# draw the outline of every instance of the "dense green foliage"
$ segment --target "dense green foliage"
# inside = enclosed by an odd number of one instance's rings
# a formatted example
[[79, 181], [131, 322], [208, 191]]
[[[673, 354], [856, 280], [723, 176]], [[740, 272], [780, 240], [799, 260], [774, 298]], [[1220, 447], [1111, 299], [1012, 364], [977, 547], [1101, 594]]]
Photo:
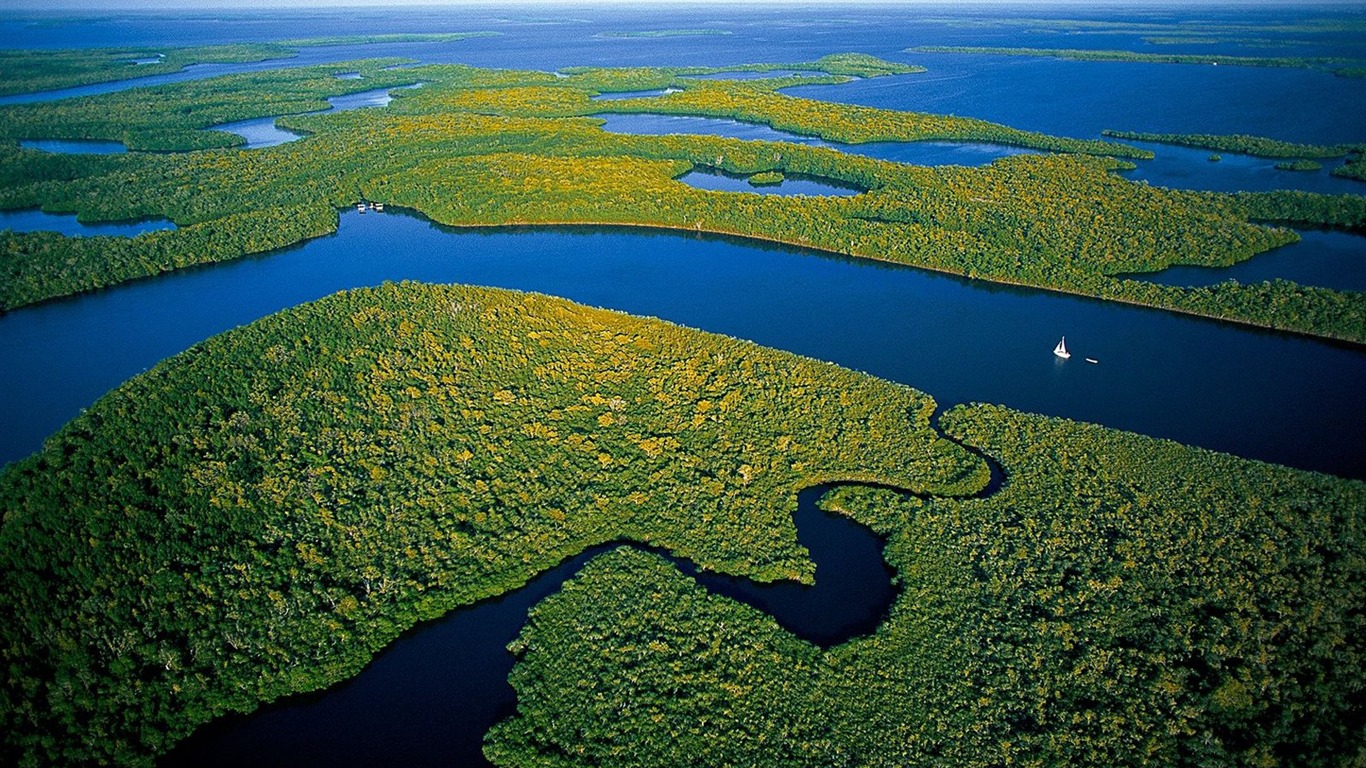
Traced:
[[511, 648], [520, 658], [511, 679], [518, 693], [518, 714], [491, 732], [484, 751], [499, 766], [770, 766], [1347, 765], [1366, 757], [1366, 707], [1360, 694], [1366, 671], [1366, 486], [1106, 429], [974, 405], [947, 413], [945, 431], [999, 459], [1009, 478], [1002, 491], [980, 500], [920, 499], [867, 488], [841, 488], [825, 501], [887, 537], [885, 557], [897, 571], [902, 593], [877, 634], [822, 651], [786, 633], [767, 615], [706, 592], [657, 556], [622, 550], [598, 557], [538, 607]]
[[1366, 151], [1359, 150], [1348, 158], [1344, 164], [1335, 168], [1331, 171], [1332, 175], [1366, 181]]
[[754, 186], [764, 186], [779, 185], [784, 181], [785, 177], [781, 172], [772, 171], [753, 174], [747, 178], [748, 183]]
[[[237, 140], [202, 128], [221, 120], [316, 109], [325, 95], [384, 85], [424, 82], [383, 109], [284, 116], [278, 123], [307, 138], [267, 149], [72, 157], [0, 145], [0, 207], [75, 212], [86, 222], [166, 216], [180, 228], [135, 239], [83, 239], [0, 232], [0, 309], [194, 264], [256, 253], [335, 229], [335, 210], [365, 199], [412, 207], [447, 225], [598, 223], [697, 229], [761, 238], [996, 281], [1036, 286], [1357, 341], [1366, 341], [1366, 296], [1279, 283], [1191, 290], [1116, 279], [1177, 264], [1227, 265], [1295, 239], [1293, 232], [1254, 225], [1265, 221], [1360, 228], [1366, 223], [1363, 197], [1271, 194], [1246, 203], [1238, 196], [1165, 190], [1117, 178], [1118, 160], [1081, 156], [1016, 156], [979, 168], [917, 168], [815, 147], [702, 136], [629, 136], [603, 132], [591, 114], [641, 111], [733, 117], [844, 142], [937, 139], [992, 141], [1086, 153], [1139, 153], [1121, 144], [1050, 137], [969, 119], [827, 104], [777, 93], [786, 84], [904, 71], [904, 67], [855, 54], [802, 63], [735, 68], [790, 68], [842, 74], [732, 82], [684, 77], [716, 71], [693, 68], [579, 69], [550, 73], [441, 65], [386, 71], [383, 62], [363, 62], [230, 77], [158, 88], [152, 107], [138, 90], [94, 98], [0, 109], [0, 135], [19, 137], [118, 138], [136, 147], [194, 147]], [[675, 179], [697, 166], [740, 174], [808, 175], [870, 191], [848, 198], [775, 199], [753, 193], [699, 191]], [[659, 98], [594, 101], [596, 92], [675, 88]], [[347, 68], [361, 70], [369, 81], [336, 79]]]
[[[56, 50], [52, 51], [0, 50], [0, 96], [65, 88], [181, 71], [191, 64], [214, 63], [241, 63], [288, 57], [293, 54], [289, 49], [277, 44], [236, 44], [228, 45], [160, 49], [142, 48]], [[154, 59], [158, 61], [138, 64], [134, 61]]]
[[1124, 50], [1073, 49], [1010, 47], [920, 46], [908, 49], [909, 52], [987, 54], [1021, 56], [1041, 56], [1080, 61], [1092, 61], [1224, 65], [1275, 68], [1307, 68], [1351, 71], [1362, 66], [1362, 59], [1323, 57], [1256, 57], [1215, 54], [1156, 53], [1141, 53]]
[[1330, 227], [1358, 231], [1366, 231], [1366, 197], [1355, 195], [1327, 196], [1292, 190], [1282, 190], [1273, 192], [1249, 192], [1235, 193], [1228, 199], [1234, 209], [1251, 220], [1263, 221], [1310, 227]]
[[[399, 59], [380, 59], [238, 74], [205, 80], [150, 87], [82, 98], [5, 107], [0, 125], [0, 138], [89, 139], [121, 141], [131, 150], [182, 151], [238, 146], [245, 140], [236, 134], [202, 130], [211, 126], [246, 119], [327, 110], [326, 98], [375, 89], [410, 85], [419, 81], [408, 69], [389, 70]], [[363, 79], [343, 79], [335, 76], [343, 72], [358, 72]], [[149, 110], [148, 100], [157, 106]]]
[[791, 97], [776, 92], [780, 89], [810, 81], [814, 78], [779, 77], [756, 81], [705, 81], [664, 96], [641, 99], [626, 99], [595, 103], [593, 112], [674, 114], [731, 118], [744, 122], [768, 125], [782, 131], [848, 144], [939, 140], [966, 141], [1010, 145], [1054, 151], [1150, 159], [1152, 152], [1109, 142], [1058, 137], [1013, 128], [972, 118], [905, 112]]
[[791, 521], [799, 487], [832, 480], [866, 480], [934, 493], [970, 494], [988, 481], [986, 464], [930, 429], [934, 402], [922, 393], [833, 366], [735, 340], [538, 296], [493, 290], [406, 284], [340, 294], [226, 333], [169, 360], [108, 395], [49, 440], [42, 451], [0, 473], [0, 610], [1, 615], [0, 764], [25, 766], [106, 762], [141, 764], [214, 716], [345, 679], [413, 623], [521, 586], [528, 578], [595, 544], [622, 539], [664, 547], [707, 568], [764, 580], [812, 578], [812, 566]]
[[1300, 159], [1288, 160], [1276, 163], [1275, 168], [1282, 170], [1305, 172], [1316, 172], [1322, 169], [1322, 163], [1312, 160]]
[[1238, 153], [1267, 158], [1333, 158], [1344, 157], [1356, 149], [1355, 145], [1311, 145], [1245, 135], [1172, 134], [1109, 130], [1103, 130], [1102, 135], [1128, 140], [1170, 144]]
[[0, 50], [0, 95], [26, 93], [125, 80], [140, 77], [178, 72], [193, 64], [224, 63], [244, 63], [292, 57], [298, 48], [340, 45], [357, 45], [402, 42], [453, 42], [469, 38], [496, 35], [493, 31], [468, 33], [398, 34], [306, 38], [267, 43], [214, 45], [190, 47], [49, 50]]

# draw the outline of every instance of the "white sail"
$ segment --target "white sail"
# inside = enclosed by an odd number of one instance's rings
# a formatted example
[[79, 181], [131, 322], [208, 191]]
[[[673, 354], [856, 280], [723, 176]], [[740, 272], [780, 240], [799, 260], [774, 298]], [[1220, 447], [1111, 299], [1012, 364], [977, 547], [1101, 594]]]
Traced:
[[1067, 350], [1065, 344], [1065, 336], [1061, 339], [1053, 351], [1056, 356], [1063, 359], [1068, 359], [1071, 355]]

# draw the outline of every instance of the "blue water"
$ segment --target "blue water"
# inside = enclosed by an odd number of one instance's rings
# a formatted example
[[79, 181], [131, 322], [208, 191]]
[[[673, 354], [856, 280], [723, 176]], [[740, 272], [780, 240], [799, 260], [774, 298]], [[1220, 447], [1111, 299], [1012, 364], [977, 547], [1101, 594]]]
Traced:
[[135, 221], [86, 223], [78, 221], [76, 214], [62, 214], [50, 213], [37, 209], [22, 209], [18, 210], [0, 210], [0, 229], [7, 229], [17, 232], [33, 232], [42, 231], [55, 232], [70, 236], [133, 236], [152, 231], [175, 229], [175, 224], [165, 219], [147, 219]]
[[85, 140], [52, 140], [48, 139], [36, 140], [25, 139], [18, 142], [21, 147], [46, 152], [68, 154], [118, 154], [127, 152], [127, 148], [123, 143], [115, 141]]
[[[688, 234], [614, 230], [445, 231], [401, 212], [360, 215], [347, 211], [338, 234], [272, 255], [191, 270], [0, 315], [0, 462], [17, 460], [110, 387], [211, 335], [340, 289], [405, 278], [522, 288], [662, 318], [839, 363], [924, 389], [943, 405], [979, 400], [1090, 421], [1295, 466], [1366, 478], [1366, 352], [1356, 348], [1035, 291], [1018, 290], [804, 251]], [[271, 68], [385, 56], [553, 72], [571, 66], [704, 65], [803, 61], [850, 50], [929, 67], [930, 72], [787, 90], [810, 98], [982, 118], [1029, 130], [1094, 139], [1105, 128], [1160, 132], [1246, 133], [1312, 144], [1366, 141], [1365, 82], [1313, 71], [1091, 62], [905, 52], [913, 45], [1035, 46], [1180, 51], [1183, 46], [1146, 46], [1140, 35], [1038, 32], [1023, 17], [1125, 18], [1125, 12], [1077, 6], [1007, 10], [945, 6], [712, 8], [700, 20], [687, 10], [634, 7], [360, 8], [330, 11], [99, 14], [10, 12], [0, 17], [0, 47], [159, 46], [261, 41], [303, 36], [493, 30], [501, 36], [450, 43], [407, 43], [303, 49], [292, 59], [241, 65], [201, 65], [179, 74], [64, 91], [0, 98], [3, 105]], [[353, 683], [269, 713], [212, 727], [185, 763], [475, 764], [484, 728], [510, 711], [505, 645], [525, 619], [525, 611], [578, 567], [578, 558], [486, 611], [463, 612], [401, 641]], [[1366, 184], [1266, 169], [1270, 163], [1225, 153], [1222, 163], [1208, 163], [1208, 152], [1153, 146], [1158, 155], [1128, 175], [1155, 184], [1196, 189], [1296, 188], [1362, 193]], [[1307, 233], [1305, 241], [1234, 269], [1272, 267], [1309, 283], [1356, 279], [1353, 235]], [[977, 165], [1020, 149], [949, 143], [844, 147], [733, 123], [702, 132], [817, 144], [903, 162]], [[1184, 46], [1202, 54], [1364, 56], [1360, 35], [1321, 34], [1263, 50], [1230, 43]], [[1337, 11], [1201, 6], [1199, 16], [1213, 21], [1276, 21]], [[595, 37], [605, 32], [705, 26], [731, 35], [627, 40]], [[648, 126], [652, 116], [611, 116], [608, 129]], [[1130, 13], [1138, 20], [1184, 19], [1176, 8]], [[1064, 333], [1075, 357], [1060, 362], [1049, 351]], [[1192, 279], [1173, 269], [1158, 279]]]
[[[1351, 143], [1366, 140], [1366, 120], [1358, 106], [1366, 96], [1366, 79], [1341, 78], [1319, 70], [1108, 62], [1081, 62], [1047, 58], [954, 54], [901, 53], [898, 57], [929, 68], [929, 72], [895, 78], [870, 78], [836, 86], [816, 85], [784, 89], [790, 95], [895, 109], [976, 117], [1022, 129], [1080, 138], [1099, 138], [1103, 129], [1166, 133], [1240, 133], [1313, 144]], [[1015, 44], [1047, 48], [1048, 41], [1024, 39]], [[914, 78], [914, 86], [899, 81]]]
[[[1314, 172], [1282, 170], [1274, 167], [1280, 160], [1170, 145], [1125, 141], [1124, 143], [1149, 149], [1155, 153], [1154, 159], [1132, 161], [1139, 167], [1121, 174], [1131, 179], [1145, 181], [1156, 186], [1226, 192], [1293, 189], [1326, 194], [1366, 194], [1366, 182], [1329, 175], [1332, 169], [1342, 164], [1342, 158], [1318, 160], [1324, 168]], [[1214, 153], [1221, 158], [1217, 161], [1209, 160]]]
[[780, 184], [756, 185], [750, 183], [748, 176], [730, 174], [713, 169], [698, 169], [681, 176], [678, 180], [696, 188], [716, 191], [743, 192], [782, 196], [851, 196], [867, 191], [840, 184], [834, 180], [791, 174], [786, 175]]
[[246, 142], [238, 147], [245, 149], [259, 149], [276, 146], [303, 138], [303, 134], [299, 134], [276, 126], [277, 115], [225, 123], [213, 126], [207, 129], [235, 134], [242, 137]]
[[[37, 449], [42, 439], [103, 393], [137, 372], [214, 334], [342, 289], [401, 279], [480, 284], [544, 292], [599, 306], [657, 317], [834, 362], [923, 389], [943, 404], [981, 401], [1089, 421], [1279, 463], [1366, 478], [1366, 452], [1358, 449], [1366, 427], [1366, 351], [1138, 308], [970, 281], [873, 262], [831, 258], [803, 250], [686, 234], [628, 230], [445, 230], [400, 212], [358, 214], [343, 212], [340, 233], [273, 255], [184, 271], [0, 315], [0, 461], [11, 461]], [[1049, 351], [1064, 333], [1076, 357], [1059, 365]], [[1097, 367], [1080, 363], [1083, 357], [1100, 358]]]
[[639, 114], [606, 114], [596, 116], [604, 121], [603, 129], [615, 133], [643, 135], [694, 134], [722, 136], [746, 140], [781, 141], [828, 148], [852, 154], [918, 165], [955, 165], [974, 166], [986, 164], [998, 158], [1030, 152], [1021, 148], [972, 142], [928, 142], [844, 144], [778, 130], [765, 125], [741, 122], [729, 119], [643, 113]]
[[684, 78], [706, 80], [758, 80], [792, 76], [825, 76], [824, 72], [804, 70], [789, 70], [743, 71], [728, 71], [695, 75], [684, 75]]
[[1366, 235], [1340, 232], [1311, 230], [1300, 232], [1301, 241], [1257, 256], [1231, 267], [1217, 268], [1178, 266], [1157, 272], [1133, 277], [1167, 285], [1188, 286], [1206, 286], [1232, 279], [1246, 284], [1279, 278], [1292, 280], [1303, 285], [1350, 291], [1366, 291]]
[[[237, 134], [247, 141], [239, 148], [248, 149], [257, 149], [275, 146], [300, 139], [303, 135], [278, 127], [276, 123], [278, 115], [219, 124], [208, 129]], [[393, 100], [392, 91], [420, 87], [421, 83], [410, 86], [377, 89], [327, 98], [329, 108], [310, 114], [387, 106]]]

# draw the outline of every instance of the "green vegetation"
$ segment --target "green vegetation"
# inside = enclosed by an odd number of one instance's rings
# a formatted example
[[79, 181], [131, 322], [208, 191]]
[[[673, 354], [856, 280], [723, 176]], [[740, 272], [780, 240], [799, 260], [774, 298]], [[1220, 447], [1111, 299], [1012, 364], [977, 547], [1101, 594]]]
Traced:
[[[497, 32], [472, 32], [467, 33], [415, 34], [397, 34], [308, 38], [266, 43], [160, 48], [85, 49], [48, 51], [16, 50], [0, 51], [0, 95], [27, 93], [124, 80], [153, 75], [179, 72], [189, 65], [215, 63], [245, 63], [294, 57], [298, 48], [339, 45], [356, 45], [401, 42], [452, 42], [475, 37], [494, 36]], [[138, 59], [148, 63], [137, 64]]]
[[[262, 252], [336, 229], [336, 210], [364, 199], [411, 207], [446, 225], [617, 224], [713, 231], [918, 266], [998, 282], [1028, 285], [1361, 342], [1366, 340], [1366, 296], [1279, 283], [1199, 289], [1161, 287], [1115, 277], [1183, 264], [1228, 265], [1297, 238], [1253, 221], [1366, 228], [1366, 197], [1281, 194], [1255, 197], [1163, 190], [1116, 177], [1120, 160], [1074, 155], [1009, 157], [982, 168], [919, 168], [803, 145], [698, 136], [631, 136], [603, 132], [592, 114], [644, 112], [732, 117], [843, 142], [940, 139], [986, 141], [1082, 153], [1148, 155], [1126, 145], [1034, 134], [976, 120], [830, 104], [779, 94], [784, 85], [822, 79], [779, 77], [752, 81], [692, 80], [693, 68], [571, 69], [562, 74], [441, 65], [389, 71], [382, 60], [245, 75], [70, 101], [0, 108], [0, 137], [116, 139], [135, 147], [186, 148], [233, 143], [236, 137], [201, 129], [218, 121], [320, 108], [323, 97], [356, 89], [424, 82], [383, 109], [285, 116], [278, 123], [307, 138], [262, 150], [205, 149], [177, 154], [56, 155], [0, 144], [0, 209], [41, 207], [95, 221], [163, 216], [179, 228], [135, 238], [78, 238], [0, 232], [0, 307], [5, 309], [181, 267]], [[765, 172], [818, 177], [870, 191], [852, 197], [779, 200], [754, 193], [699, 191], [675, 180], [697, 166], [748, 176]], [[897, 71], [897, 66], [850, 55], [774, 67], [868, 73]], [[669, 87], [679, 92], [651, 99], [592, 100], [595, 93]], [[368, 81], [337, 80], [334, 72], [360, 70]]]
[[[230, 45], [159, 49], [85, 49], [46, 51], [0, 50], [0, 70], [5, 74], [0, 80], [0, 95], [6, 95], [58, 89], [177, 72], [192, 64], [213, 63], [244, 63], [293, 56], [288, 48], [274, 44], [238, 44]], [[158, 58], [156, 62], [138, 65], [134, 61]]]
[[946, 46], [921, 46], [907, 49], [907, 52], [980, 54], [1051, 57], [1079, 61], [1129, 62], [1245, 66], [1249, 67], [1326, 69], [1336, 72], [1346, 70], [1350, 72], [1363, 66], [1362, 60], [1330, 57], [1252, 57], [1209, 54], [1141, 53], [1124, 50], [1065, 49], [1047, 48]]
[[1054, 151], [1146, 159], [1152, 157], [1152, 152], [1110, 142], [1065, 138], [1016, 129], [972, 118], [905, 112], [797, 98], [777, 93], [779, 89], [816, 80], [812, 78], [778, 77], [756, 81], [702, 81], [663, 96], [593, 103], [593, 112], [672, 114], [726, 118], [769, 126], [778, 130], [848, 144], [942, 140], [1002, 144]]
[[1365, 181], [1366, 181], [1366, 151], [1359, 150], [1355, 153], [1350, 155], [1344, 164], [1335, 168], [1331, 171], [1331, 175]]
[[1215, 153], [1209, 155], [1207, 159], [1211, 162], [1220, 162], [1222, 159], [1221, 155]]
[[[0, 138], [98, 139], [120, 141], [133, 150], [168, 152], [230, 147], [244, 143], [243, 137], [223, 132], [202, 130], [211, 126], [246, 119], [327, 110], [326, 98], [386, 87], [396, 87], [419, 82], [410, 69], [387, 69], [400, 59], [376, 59], [230, 75], [208, 80], [162, 85], [83, 98], [4, 107]], [[358, 72], [363, 79], [337, 79], [339, 72]], [[149, 100], [157, 105], [149, 109]]]
[[1102, 130], [1103, 135], [1124, 140], [1160, 143], [1231, 152], [1267, 158], [1339, 158], [1359, 150], [1359, 145], [1313, 145], [1289, 142], [1261, 137], [1244, 135], [1176, 134], [1151, 133], [1110, 130]]
[[5, 765], [143, 764], [212, 717], [346, 679], [409, 626], [509, 590], [591, 545], [620, 540], [664, 547], [709, 569], [766, 580], [812, 578], [812, 566], [792, 526], [798, 488], [832, 480], [871, 481], [935, 494], [971, 494], [988, 482], [986, 463], [932, 431], [933, 400], [919, 392], [830, 365], [735, 340], [548, 298], [496, 290], [404, 284], [335, 295], [218, 336], [163, 363], [106, 396], [48, 441], [42, 451], [0, 473], [0, 635], [5, 676], [0, 684], [0, 759]]
[[605, 38], [664, 38], [702, 36], [720, 36], [731, 35], [731, 31], [718, 29], [668, 29], [664, 30], [628, 31], [599, 32], [594, 37]]
[[1315, 172], [1322, 169], [1322, 164], [1313, 160], [1300, 159], [1283, 161], [1275, 164], [1275, 168], [1283, 170], [1306, 172]]
[[663, 764], [780, 766], [1345, 765], [1361, 759], [1366, 709], [1359, 692], [1366, 675], [1366, 485], [1268, 465], [1117, 431], [978, 405], [953, 410], [943, 419], [946, 432], [986, 451], [1002, 463], [1009, 480], [1001, 491], [984, 499], [918, 499], [866, 488], [841, 488], [824, 502], [887, 536], [886, 559], [897, 571], [902, 594], [876, 634], [823, 651], [784, 632], [768, 615], [706, 592], [657, 556], [621, 549], [595, 559], [558, 593], [539, 604], [511, 649], [520, 659], [510, 679], [518, 693], [518, 714], [490, 732], [484, 753], [499, 766], [650, 766]]
[[779, 185], [784, 181], [785, 177], [781, 172], [772, 171], [753, 174], [748, 179], [748, 183], [754, 186], [766, 186]]

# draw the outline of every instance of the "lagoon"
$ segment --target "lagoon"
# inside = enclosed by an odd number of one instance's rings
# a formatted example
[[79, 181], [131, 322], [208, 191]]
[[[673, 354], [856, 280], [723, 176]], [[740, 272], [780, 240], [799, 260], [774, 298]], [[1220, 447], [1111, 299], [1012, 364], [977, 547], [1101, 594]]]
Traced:
[[51, 213], [34, 208], [14, 210], [0, 210], [0, 229], [8, 229], [18, 232], [50, 231], [69, 236], [135, 236], [146, 232], [175, 229], [174, 223], [166, 219], [157, 218], [123, 222], [101, 222], [87, 223], [79, 221], [75, 213], [65, 214]]
[[[278, 127], [275, 123], [279, 116], [267, 116], [211, 126], [208, 130], [224, 131], [243, 137], [247, 142], [239, 147], [245, 149], [259, 149], [278, 145], [301, 139], [303, 135]], [[421, 87], [419, 83], [411, 86], [376, 89], [327, 98], [328, 108], [311, 114], [386, 106], [393, 100], [392, 91]]]
[[746, 192], [767, 195], [790, 196], [802, 195], [811, 196], [852, 196], [867, 191], [830, 179], [799, 174], [785, 174], [780, 182], [775, 184], [755, 184], [750, 181], [751, 176], [729, 173], [713, 168], [698, 168], [676, 179], [695, 188], [715, 191]]
[[1308, 230], [1299, 232], [1301, 241], [1284, 246], [1229, 267], [1174, 266], [1161, 271], [1132, 277], [1166, 285], [1187, 286], [1208, 286], [1232, 279], [1246, 284], [1275, 279], [1286, 279], [1305, 285], [1348, 291], [1366, 291], [1366, 235], [1335, 231]]

